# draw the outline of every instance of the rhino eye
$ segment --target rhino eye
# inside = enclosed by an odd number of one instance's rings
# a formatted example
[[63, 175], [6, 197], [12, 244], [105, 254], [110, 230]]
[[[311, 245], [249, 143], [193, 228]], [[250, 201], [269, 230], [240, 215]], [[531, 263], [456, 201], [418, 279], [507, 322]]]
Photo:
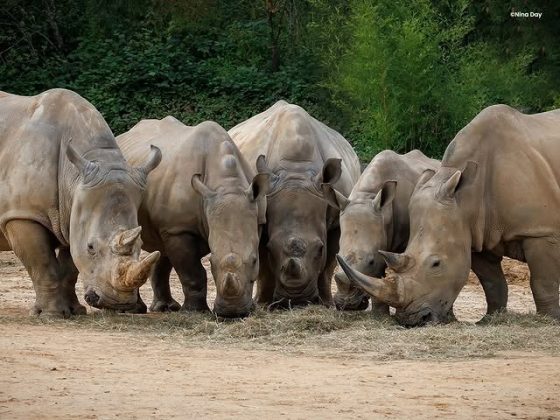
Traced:
[[437, 260], [433, 262], [432, 261], [431, 268], [436, 268], [440, 266], [440, 262], [441, 261]]
[[95, 253], [95, 249], [93, 243], [89, 242], [87, 245], [87, 249], [89, 254], [92, 255], [96, 254]]
[[252, 261], [252, 265], [255, 266], [256, 266], [257, 262], [257, 257], [255, 256], [253, 256]]

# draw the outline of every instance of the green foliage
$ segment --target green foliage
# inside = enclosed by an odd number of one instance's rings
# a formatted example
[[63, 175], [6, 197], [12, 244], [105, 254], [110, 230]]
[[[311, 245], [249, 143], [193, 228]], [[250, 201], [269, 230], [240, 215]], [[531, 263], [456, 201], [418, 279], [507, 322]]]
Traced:
[[349, 137], [353, 139], [362, 157], [368, 159], [383, 149], [392, 149], [403, 152], [417, 148], [432, 156], [440, 156], [457, 131], [486, 106], [497, 103], [505, 103], [530, 111], [539, 111], [551, 106], [553, 98], [550, 92], [559, 91], [543, 71], [527, 72], [535, 56], [528, 47], [507, 57], [500, 54], [500, 46], [481, 40], [465, 42], [475, 29], [475, 16], [469, 8], [469, 1], [455, 2], [441, 10], [428, 0], [416, 0], [413, 8], [407, 0], [381, 0], [374, 2], [363, 0], [352, 0], [348, 26], [350, 30], [347, 51], [331, 58], [330, 64], [335, 70], [330, 77], [328, 85], [337, 103], [349, 116]]
[[[474, 1], [418, 0], [274, 0], [270, 2], [246, 0], [34, 0], [6, 0], [0, 11], [0, 89], [19, 94], [32, 95], [53, 87], [67, 87], [83, 95], [101, 111], [117, 135], [144, 118], [161, 118], [172, 114], [191, 126], [209, 118], [229, 128], [283, 99], [303, 105], [311, 114], [347, 136], [365, 161], [386, 147], [404, 152], [417, 147], [433, 157], [439, 157], [454, 134], [487, 105], [502, 102], [532, 113], [560, 106], [560, 53], [558, 49], [560, 8], [538, 1], [511, 6], [499, 0]], [[511, 8], [544, 11], [542, 21], [513, 19], [508, 15]], [[273, 36], [280, 52], [278, 71], [272, 65]]]

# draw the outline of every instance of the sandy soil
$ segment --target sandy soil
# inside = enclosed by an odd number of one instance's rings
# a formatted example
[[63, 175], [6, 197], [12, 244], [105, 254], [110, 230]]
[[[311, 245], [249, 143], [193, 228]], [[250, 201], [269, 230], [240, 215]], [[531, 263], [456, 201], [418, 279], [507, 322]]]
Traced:
[[[139, 418], [154, 417], [209, 418], [241, 417], [250, 418], [340, 418], [414, 417], [419, 418], [560, 418], [560, 357], [536, 353], [504, 353], [495, 358], [445, 361], [397, 361], [383, 362], [366, 353], [353, 357], [334, 351], [327, 355], [310, 351], [289, 352], [245, 349], [224, 344], [196, 346], [129, 332], [66, 328], [60, 324], [0, 323], [0, 418]], [[11, 253], [0, 253], [0, 316], [25, 317], [34, 297], [31, 283], [25, 271]], [[526, 266], [507, 260], [504, 271], [513, 279], [510, 288], [510, 308], [518, 312], [533, 312], [534, 307], [528, 286]], [[470, 282], [457, 300], [456, 313], [461, 320], [476, 321], [486, 309], [480, 286]], [[176, 280], [173, 288], [176, 298], [181, 297]], [[143, 290], [146, 302], [150, 303], [150, 290]]]

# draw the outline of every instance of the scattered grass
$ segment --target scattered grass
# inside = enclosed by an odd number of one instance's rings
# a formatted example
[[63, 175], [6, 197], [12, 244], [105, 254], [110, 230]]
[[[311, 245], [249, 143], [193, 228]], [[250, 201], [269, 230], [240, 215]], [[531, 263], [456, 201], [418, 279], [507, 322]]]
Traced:
[[320, 354], [343, 354], [350, 358], [372, 358], [380, 360], [413, 359], [446, 359], [496, 356], [499, 352], [536, 352], [560, 355], [560, 325], [550, 318], [537, 315], [503, 313], [489, 317], [483, 325], [457, 322], [450, 324], [407, 329], [396, 324], [392, 319], [376, 320], [367, 312], [348, 313], [314, 306], [297, 310], [268, 312], [259, 309], [247, 319], [232, 321], [220, 321], [210, 314], [182, 313], [139, 315], [121, 315], [108, 312], [100, 312], [67, 320], [47, 318], [30, 318], [18, 316], [0, 316], [0, 324], [46, 325], [132, 334], [141, 338], [151, 337], [162, 340], [178, 340], [187, 345], [197, 346], [234, 345], [242, 348]]

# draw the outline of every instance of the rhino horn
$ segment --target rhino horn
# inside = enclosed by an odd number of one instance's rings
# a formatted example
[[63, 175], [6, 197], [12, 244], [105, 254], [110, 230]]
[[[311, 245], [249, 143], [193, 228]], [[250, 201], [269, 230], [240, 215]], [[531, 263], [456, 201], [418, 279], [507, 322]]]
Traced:
[[396, 271], [401, 271], [408, 267], [412, 261], [411, 257], [403, 253], [399, 254], [385, 251], [378, 251], [382, 256], [389, 267]]
[[125, 276], [121, 280], [123, 286], [130, 289], [136, 289], [143, 285], [148, 279], [152, 272], [155, 265], [160, 257], [160, 251], [156, 251], [149, 254], [140, 261], [132, 263], [128, 268]]
[[229, 272], [225, 275], [223, 282], [222, 291], [223, 295], [230, 296], [237, 296], [239, 293], [239, 284], [235, 277], [233, 273]]
[[400, 302], [397, 283], [386, 279], [381, 279], [367, 276], [351, 268], [341, 256], [337, 255], [338, 262], [346, 275], [348, 281], [371, 296], [394, 307], [402, 306]]
[[294, 277], [299, 277], [301, 273], [301, 267], [299, 263], [293, 258], [290, 258], [286, 267], [286, 274], [287, 274]]
[[111, 243], [111, 248], [114, 253], [121, 255], [130, 255], [133, 251], [134, 245], [139, 238], [143, 227], [139, 226], [132, 229], [127, 230], [117, 234], [114, 238]]

